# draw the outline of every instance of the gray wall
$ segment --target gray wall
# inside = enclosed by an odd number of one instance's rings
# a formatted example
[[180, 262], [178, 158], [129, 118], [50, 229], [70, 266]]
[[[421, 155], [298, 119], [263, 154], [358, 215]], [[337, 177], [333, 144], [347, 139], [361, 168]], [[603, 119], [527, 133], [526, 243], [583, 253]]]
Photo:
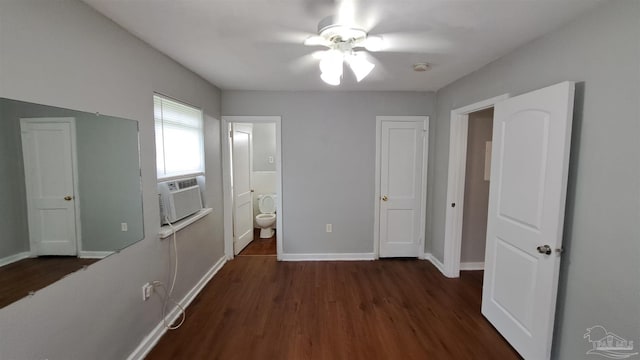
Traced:
[[435, 160], [435, 170], [430, 180], [435, 184], [430, 232], [433, 255], [442, 260], [446, 200], [449, 124], [450, 110], [505, 93], [517, 95], [566, 80], [577, 81], [564, 237], [565, 252], [562, 257], [553, 354], [554, 359], [583, 359], [590, 345], [582, 338], [586, 328], [598, 324], [619, 335], [637, 342], [640, 335], [640, 284], [638, 280], [640, 259], [640, 181], [639, 103], [640, 91], [640, 2], [636, 0], [608, 1], [600, 7], [562, 28], [534, 41], [506, 56], [440, 90], [437, 95], [437, 112]]
[[170, 275], [170, 242], [156, 237], [160, 226], [156, 181], [152, 92], [163, 93], [202, 108], [205, 114], [205, 144], [207, 179], [207, 200], [214, 212], [178, 234], [178, 250], [181, 259], [190, 259], [181, 263], [174, 297], [180, 299], [223, 254], [222, 233], [222, 199], [219, 131], [220, 91], [202, 79], [131, 35], [81, 2], [74, 0], [58, 0], [46, 1], [30, 0], [0, 1], [0, 97], [10, 98], [132, 119], [139, 121], [142, 173], [145, 238], [133, 246], [92, 265], [86, 270], [75, 273], [25, 299], [19, 301], [0, 310], [0, 359], [122, 359], [127, 357], [141, 341], [160, 322], [161, 304], [157, 299], [144, 302], [140, 299], [140, 288], [145, 282], [156, 279], [167, 282]]
[[[179, 233], [179, 255], [191, 261], [180, 269], [175, 297], [180, 298], [222, 254], [222, 236], [219, 134], [220, 91], [77, 1], [20, 1], [0, 1], [0, 96], [135, 119], [140, 122], [145, 239], [123, 251], [7, 307], [0, 310], [0, 358], [97, 359], [124, 359], [159, 321], [160, 303], [139, 300], [140, 286], [148, 280], [169, 278], [169, 243], [154, 236], [159, 223], [156, 190], [152, 92], [158, 91], [205, 109], [207, 199], [214, 209], [213, 214]], [[450, 110], [506, 92], [519, 94], [568, 79], [582, 82], [578, 85], [565, 231], [565, 252], [561, 276], [554, 357], [564, 359], [582, 358], [588, 347], [582, 336], [587, 327], [599, 324], [625, 337], [638, 340], [640, 320], [638, 270], [640, 259], [638, 145], [639, 48], [640, 2], [615, 0], [573, 23], [526, 46], [439, 91], [436, 118], [431, 117], [429, 179], [428, 248], [442, 260]], [[284, 196], [286, 214], [285, 253], [372, 252], [375, 115], [434, 115], [435, 99], [432, 93], [297, 93], [228, 91], [222, 95], [226, 115], [282, 115]], [[334, 223], [334, 233], [324, 234], [324, 223]]]
[[486, 142], [492, 140], [493, 108], [485, 110], [469, 114], [465, 179], [464, 203], [461, 251], [461, 262], [484, 262], [485, 252], [489, 189], [489, 181], [484, 179]]
[[[375, 148], [376, 115], [432, 115], [435, 106], [433, 93], [402, 92], [274, 92], [252, 91], [223, 91], [222, 104], [224, 115], [278, 115], [282, 117], [283, 185], [283, 247], [285, 253], [373, 253], [374, 194]], [[326, 223], [333, 223], [333, 233], [325, 233]]]
[[[253, 171], [276, 171], [275, 157], [276, 149], [276, 133], [275, 124], [269, 123], [255, 123], [253, 126], [253, 144], [252, 142], [253, 150]], [[273, 163], [268, 163], [268, 156], [272, 156], [274, 159]]]
[[[77, 117], [76, 125], [77, 139], [78, 178], [80, 198], [80, 207], [82, 246], [82, 251], [110, 251], [122, 249], [136, 241], [143, 239], [143, 215], [138, 147], [138, 122], [107, 116], [86, 115]], [[120, 225], [124, 222], [128, 224], [128, 231], [122, 233]]]
[[3, 229], [0, 239], [0, 259], [24, 252], [29, 251], [29, 240], [26, 197], [23, 163], [21, 151], [20, 126], [18, 121], [6, 121], [6, 114], [7, 108], [4, 100], [0, 98], [0, 228]]

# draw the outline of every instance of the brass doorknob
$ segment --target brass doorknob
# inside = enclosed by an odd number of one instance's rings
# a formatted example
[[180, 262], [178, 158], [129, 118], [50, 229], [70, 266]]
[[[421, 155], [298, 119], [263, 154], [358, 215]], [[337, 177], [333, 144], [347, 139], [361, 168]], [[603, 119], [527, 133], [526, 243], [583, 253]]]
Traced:
[[73, 197], [68, 195], [64, 197], [64, 200], [69, 201], [70, 201], [74, 198]]
[[382, 201], [387, 201], [388, 199], [389, 198], [385, 195], [381, 197]]

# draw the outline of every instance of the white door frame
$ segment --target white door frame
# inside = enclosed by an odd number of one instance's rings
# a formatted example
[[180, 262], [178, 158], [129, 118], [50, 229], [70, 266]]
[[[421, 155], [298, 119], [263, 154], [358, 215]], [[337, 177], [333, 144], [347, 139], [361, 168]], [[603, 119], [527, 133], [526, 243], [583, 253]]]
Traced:
[[228, 260], [234, 259], [233, 248], [233, 209], [231, 166], [231, 156], [229, 136], [229, 125], [232, 123], [274, 123], [276, 127], [276, 152], [275, 156], [276, 168], [276, 187], [277, 197], [276, 206], [277, 210], [276, 223], [276, 242], [277, 260], [281, 260], [283, 249], [283, 241], [282, 236], [283, 232], [282, 181], [281, 138], [281, 116], [222, 116], [221, 133], [222, 158], [223, 172], [223, 201], [224, 233], [224, 251]]
[[444, 275], [450, 278], [457, 278], [460, 274], [460, 269], [462, 234], [466, 167], [466, 160], [469, 114], [478, 111], [493, 107], [499, 102], [509, 98], [509, 93], [495, 97], [452, 110], [450, 120], [450, 131], [449, 152], [447, 197], [445, 213], [444, 262]]
[[429, 141], [429, 116], [376, 116], [376, 141], [375, 174], [374, 213], [374, 255], [375, 259], [379, 259], [380, 247], [380, 211], [381, 183], [380, 179], [381, 173], [381, 169], [382, 125], [382, 121], [424, 121], [424, 126], [423, 163], [421, 195], [421, 218], [420, 231], [421, 237], [419, 243], [419, 257], [424, 259], [424, 242], [426, 230], [426, 212], [427, 190], [428, 155]]
[[[66, 123], [70, 124], [71, 153], [72, 169], [73, 173], [72, 175], [73, 181], [75, 220], [76, 244], [76, 257], [82, 252], [82, 246], [80, 206], [80, 196], [78, 182], [77, 152], [76, 131], [76, 122], [74, 117], [42, 117], [40, 118], [20, 118], [21, 131], [22, 131], [22, 127], [30, 123]], [[33, 239], [30, 234], [30, 239], [29, 243], [30, 247], [30, 257], [35, 257], [39, 255], [33, 252], [36, 247]], [[28, 184], [25, 184], [26, 190], [28, 213], [31, 216], [30, 202], [31, 196]], [[25, 183], [27, 180], [25, 176]]]

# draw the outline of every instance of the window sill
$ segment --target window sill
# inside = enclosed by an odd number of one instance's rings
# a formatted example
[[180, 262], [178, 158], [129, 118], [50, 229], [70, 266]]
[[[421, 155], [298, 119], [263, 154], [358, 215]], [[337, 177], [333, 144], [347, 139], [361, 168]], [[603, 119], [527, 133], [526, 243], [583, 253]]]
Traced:
[[212, 208], [204, 208], [192, 215], [173, 224], [173, 228], [167, 225], [162, 226], [159, 232], [160, 239], [165, 239], [173, 234], [173, 229], [177, 232], [204, 217], [212, 212]]

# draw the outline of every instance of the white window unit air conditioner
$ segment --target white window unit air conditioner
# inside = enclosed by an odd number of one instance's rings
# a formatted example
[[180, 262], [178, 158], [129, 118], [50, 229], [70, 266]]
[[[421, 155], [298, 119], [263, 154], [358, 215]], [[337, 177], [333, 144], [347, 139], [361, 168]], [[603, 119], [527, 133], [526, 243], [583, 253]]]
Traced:
[[204, 178], [203, 176], [162, 182], [158, 184], [158, 189], [160, 205], [161, 220], [161, 224], [173, 223], [197, 212], [203, 208]]

